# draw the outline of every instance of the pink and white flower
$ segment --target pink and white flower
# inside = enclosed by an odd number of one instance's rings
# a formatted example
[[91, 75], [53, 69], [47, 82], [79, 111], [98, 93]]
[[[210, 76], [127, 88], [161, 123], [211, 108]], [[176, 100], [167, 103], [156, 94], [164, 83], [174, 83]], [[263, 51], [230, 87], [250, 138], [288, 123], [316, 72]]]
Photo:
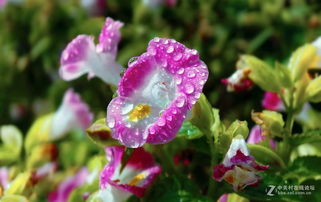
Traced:
[[2, 190], [2, 191], [6, 189], [8, 187], [9, 183], [9, 170], [10, 172], [9, 168], [5, 167], [0, 167], [0, 187]]
[[248, 90], [252, 88], [253, 84], [252, 80], [250, 80], [248, 76], [250, 72], [248, 69], [238, 69], [237, 71], [232, 74], [229, 78], [222, 79], [221, 82], [225, 85], [227, 86], [227, 90], [230, 92], [237, 92], [244, 91]]
[[99, 42], [96, 46], [94, 43], [94, 37], [86, 35], [79, 35], [69, 43], [62, 53], [60, 61], [61, 65], [60, 70], [60, 76], [65, 80], [69, 81], [77, 78], [87, 73], [89, 78], [96, 76], [100, 78], [105, 82], [110, 84], [117, 85], [120, 79], [120, 72], [123, 71], [123, 67], [122, 67], [115, 61], [119, 42], [121, 37], [120, 29], [123, 25], [123, 23], [119, 21], [115, 21], [111, 18], [107, 17], [99, 37]]
[[68, 89], [65, 93], [63, 100], [63, 102], [57, 111], [54, 113], [51, 125], [50, 139], [57, 139], [61, 137], [70, 131], [70, 130], [79, 128], [84, 130], [89, 127], [93, 119], [93, 115], [90, 111], [88, 105], [83, 102], [78, 94], [73, 91], [73, 89]]
[[148, 45], [147, 52], [129, 62], [128, 67], [119, 84], [118, 92], [118, 96], [111, 101], [107, 109], [107, 122], [112, 131], [112, 136], [126, 146], [135, 148], [141, 146], [145, 143], [158, 144], [163, 144], [173, 139], [180, 128], [188, 112], [200, 97], [204, 85], [208, 77], [208, 70], [206, 65], [200, 59], [196, 50], [189, 49], [182, 44], [172, 39], [160, 38], [154, 38]]
[[229, 149], [224, 159], [222, 164], [217, 164], [214, 168], [213, 178], [218, 181], [224, 180], [233, 186], [234, 191], [239, 191], [243, 189], [247, 186], [253, 186], [258, 184], [260, 178], [256, 173], [266, 170], [270, 166], [260, 165], [256, 163], [254, 157], [249, 156], [249, 152], [244, 139], [242, 136], [238, 136], [233, 139]]
[[82, 168], [74, 175], [67, 178], [60, 184], [59, 185], [57, 189], [49, 194], [48, 199], [49, 202], [67, 202], [69, 196], [74, 189], [86, 183], [87, 176], [89, 175], [89, 174], [86, 168]]
[[161, 167], [155, 164], [155, 162], [151, 154], [147, 152], [142, 148], [138, 148], [133, 151], [125, 165], [122, 165], [122, 160], [124, 156], [125, 147], [119, 146], [113, 146], [105, 149], [107, 156], [108, 163], [105, 167], [101, 173], [100, 180], [100, 190], [96, 196], [105, 202], [119, 202], [124, 201], [129, 198], [133, 194], [138, 197], [142, 197], [144, 195], [145, 191], [161, 172]]
[[[247, 143], [250, 144], [258, 144], [262, 142], [266, 139], [266, 138], [267, 137], [262, 135], [262, 130], [260, 126], [258, 125], [256, 125], [251, 129], [250, 134], [247, 140]], [[271, 148], [275, 149], [276, 147], [276, 142], [272, 139], [270, 139], [269, 143], [271, 147]]]
[[265, 92], [264, 95], [262, 102], [262, 106], [266, 109], [274, 111], [284, 111], [285, 108], [281, 99], [277, 93], [269, 92]]

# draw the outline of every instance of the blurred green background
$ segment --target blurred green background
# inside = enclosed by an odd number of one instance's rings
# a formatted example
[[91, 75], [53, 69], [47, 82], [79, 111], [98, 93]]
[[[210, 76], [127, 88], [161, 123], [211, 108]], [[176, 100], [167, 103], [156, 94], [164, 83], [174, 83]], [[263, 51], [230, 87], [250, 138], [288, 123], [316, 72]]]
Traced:
[[78, 0], [36, 0], [14, 1], [7, 0], [9, 3], [0, 9], [0, 125], [11, 123], [26, 131], [36, 116], [52, 111], [59, 105], [64, 92], [68, 87], [73, 87], [91, 107], [98, 117], [105, 116], [105, 110], [112, 95], [110, 87], [97, 78], [88, 81], [86, 76], [71, 82], [66, 82], [60, 79], [58, 74], [60, 54], [67, 43], [79, 34], [88, 34], [93, 35], [97, 38], [104, 20], [108, 16], [121, 21], [126, 25], [121, 29], [122, 39], [119, 45], [118, 62], [126, 67], [129, 59], [144, 52], [150, 39], [156, 36], [173, 38], [191, 48], [197, 49], [210, 71], [210, 76], [204, 91], [213, 106], [220, 109], [221, 116], [227, 121], [237, 118], [241, 120], [249, 120], [251, 110], [261, 110], [261, 99], [264, 93], [256, 87], [251, 91], [239, 93], [227, 93], [225, 88], [220, 82], [221, 78], [228, 77], [235, 69], [235, 64], [240, 54], [249, 53], [271, 62], [275, 60], [285, 62], [293, 50], [303, 43], [312, 41], [321, 34], [321, 2], [315, 0], [177, 0], [177, 4], [173, 7], [162, 5], [152, 8], [144, 4], [142, 0], [106, 0], [106, 5], [99, 8], [100, 15], [94, 14]]

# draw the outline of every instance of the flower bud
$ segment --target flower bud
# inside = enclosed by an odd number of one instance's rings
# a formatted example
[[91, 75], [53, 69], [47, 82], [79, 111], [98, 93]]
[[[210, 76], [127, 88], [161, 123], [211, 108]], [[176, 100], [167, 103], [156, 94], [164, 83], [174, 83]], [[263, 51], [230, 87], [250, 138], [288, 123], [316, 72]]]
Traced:
[[255, 123], [259, 125], [262, 129], [262, 135], [265, 136], [271, 136], [269, 137], [279, 136], [283, 134], [284, 128], [283, 130], [284, 122], [282, 116], [280, 113], [273, 111], [265, 110], [262, 112], [252, 112], [252, 118]]

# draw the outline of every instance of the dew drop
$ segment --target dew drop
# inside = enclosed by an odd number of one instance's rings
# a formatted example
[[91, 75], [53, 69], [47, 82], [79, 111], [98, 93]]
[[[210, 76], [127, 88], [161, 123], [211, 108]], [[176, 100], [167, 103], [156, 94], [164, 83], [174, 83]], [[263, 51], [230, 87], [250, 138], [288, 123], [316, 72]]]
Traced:
[[133, 109], [134, 105], [132, 104], [125, 104], [122, 108], [122, 113], [120, 114], [124, 115], [127, 114]]
[[201, 94], [202, 93], [197, 93], [194, 97], [197, 99], [199, 99]]
[[185, 85], [185, 91], [188, 95], [189, 94], [193, 93], [195, 89], [193, 85], [188, 83], [188, 84]]
[[155, 42], [159, 42], [160, 40], [160, 38], [159, 37], [155, 37], [154, 40]]
[[173, 109], [172, 112], [173, 114], [177, 114], [177, 110], [175, 109]]
[[157, 131], [153, 128], [155, 127], [150, 127], [149, 130], [150, 134], [155, 134], [156, 132]]
[[169, 115], [167, 117], [166, 115], [166, 119], [169, 121], [172, 121], [172, 117], [173, 116]]
[[172, 53], [174, 51], [174, 47], [172, 46], [170, 46], [168, 47], [166, 52], [168, 53]]
[[205, 84], [205, 80], [201, 80], [199, 81], [200, 85], [201, 85]]
[[180, 108], [184, 106], [185, 102], [185, 99], [181, 98], [179, 98], [178, 100], [177, 98], [176, 106]]
[[196, 75], [194, 71], [195, 70], [190, 70], [187, 75], [188, 78], [194, 78]]
[[134, 57], [130, 58], [128, 62], [128, 66], [129, 66], [136, 62], [138, 58], [139, 57]]
[[165, 126], [166, 122], [165, 119], [161, 118], [160, 118], [157, 123], [158, 126]]
[[184, 68], [180, 68], [177, 72], [179, 74], [183, 74], [185, 70]]
[[179, 61], [182, 57], [182, 53], [178, 53], [174, 56], [173, 60], [174, 58], [174, 61]]
[[150, 46], [152, 47], [149, 47], [149, 50], [148, 50], [151, 55], [156, 55], [157, 51], [154, 47]]
[[112, 117], [108, 119], [108, 125], [110, 128], [114, 128], [115, 124], [115, 119]]
[[180, 77], [179, 76], [176, 80], [176, 84], [179, 85], [182, 83], [182, 78]]

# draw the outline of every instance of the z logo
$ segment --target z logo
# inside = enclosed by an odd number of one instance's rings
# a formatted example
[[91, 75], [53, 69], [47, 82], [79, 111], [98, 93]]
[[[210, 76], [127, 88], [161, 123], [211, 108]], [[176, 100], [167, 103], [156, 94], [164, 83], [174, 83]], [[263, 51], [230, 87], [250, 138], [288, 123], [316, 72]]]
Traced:
[[[270, 196], [274, 196], [273, 192], [276, 186], [272, 185], [267, 186], [271, 189], [267, 190], [267, 195]], [[268, 188], [267, 187], [267, 189], [268, 189]]]

